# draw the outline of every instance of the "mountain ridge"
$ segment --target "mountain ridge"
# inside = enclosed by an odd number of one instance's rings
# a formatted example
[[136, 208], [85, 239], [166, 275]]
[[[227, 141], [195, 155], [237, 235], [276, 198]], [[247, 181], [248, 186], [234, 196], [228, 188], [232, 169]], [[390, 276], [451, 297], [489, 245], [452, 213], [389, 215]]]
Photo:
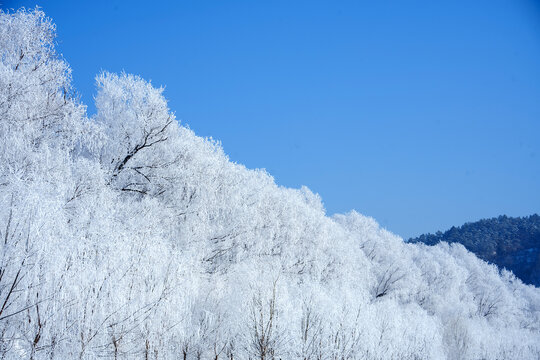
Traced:
[[412, 243], [424, 243], [428, 245], [434, 245], [440, 242], [460, 243], [480, 258], [503, 268], [510, 270], [525, 283], [540, 286], [540, 217], [537, 213], [523, 217], [509, 217], [505, 215], [466, 223], [460, 226], [451, 228], [443, 233], [439, 231], [434, 234], [424, 234], [406, 241]]

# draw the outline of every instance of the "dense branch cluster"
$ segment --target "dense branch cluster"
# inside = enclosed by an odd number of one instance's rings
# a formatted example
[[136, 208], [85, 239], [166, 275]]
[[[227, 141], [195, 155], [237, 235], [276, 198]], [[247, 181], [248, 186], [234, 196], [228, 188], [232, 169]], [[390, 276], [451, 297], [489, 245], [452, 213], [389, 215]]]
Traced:
[[297, 190], [280, 187], [263, 170], [250, 170], [229, 161], [217, 142], [199, 137], [178, 123], [159, 90], [135, 75], [104, 73], [98, 76], [97, 115], [87, 118], [84, 107], [71, 96], [69, 67], [54, 51], [54, 26], [41, 11], [0, 12], [0, 357], [4, 359], [302, 359], [537, 359], [540, 355], [540, 291], [476, 258], [461, 245], [439, 244], [433, 247], [408, 243], [379, 227], [375, 221], [355, 212], [327, 217], [319, 197], [305, 188]]

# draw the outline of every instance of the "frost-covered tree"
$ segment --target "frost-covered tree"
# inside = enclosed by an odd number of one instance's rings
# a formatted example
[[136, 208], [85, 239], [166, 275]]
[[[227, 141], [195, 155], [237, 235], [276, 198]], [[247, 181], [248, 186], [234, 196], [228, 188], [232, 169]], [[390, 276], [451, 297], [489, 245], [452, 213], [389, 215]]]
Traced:
[[0, 358], [5, 359], [275, 359], [537, 359], [540, 353], [540, 291], [476, 258], [461, 245], [443, 243], [433, 246], [409, 243], [383, 229], [372, 219], [353, 212], [327, 217], [321, 199], [306, 188], [290, 189], [277, 186], [269, 174], [230, 162], [217, 142], [199, 137], [178, 122], [168, 107], [162, 91], [135, 75], [102, 73], [98, 77], [97, 116], [87, 119], [84, 106], [73, 97], [69, 67], [54, 50], [54, 24], [39, 10], [0, 13], [0, 336]]
[[110, 182], [120, 190], [128, 192], [133, 192], [145, 195], [160, 195], [171, 188], [171, 167], [178, 164], [182, 155], [174, 149], [179, 135], [178, 126], [173, 114], [169, 112], [166, 101], [162, 95], [163, 89], [157, 89], [138, 77], [124, 74], [120, 76], [108, 73], [103, 73], [97, 78], [98, 88], [98, 94], [96, 98], [96, 104], [98, 111], [96, 121], [103, 125], [107, 138], [100, 155], [100, 159], [104, 166], [109, 169]]

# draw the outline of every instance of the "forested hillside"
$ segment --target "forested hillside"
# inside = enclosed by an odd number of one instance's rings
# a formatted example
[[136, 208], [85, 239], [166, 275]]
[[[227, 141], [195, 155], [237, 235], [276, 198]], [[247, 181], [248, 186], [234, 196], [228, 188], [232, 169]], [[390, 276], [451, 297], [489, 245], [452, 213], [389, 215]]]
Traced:
[[510, 270], [525, 283], [540, 286], [540, 216], [536, 214], [530, 216], [514, 218], [505, 216], [489, 219], [485, 219], [471, 223], [467, 223], [459, 227], [453, 227], [444, 233], [440, 232], [433, 234], [424, 234], [416, 238], [410, 239], [409, 242], [414, 243], [420, 242], [429, 245], [434, 245], [442, 241], [450, 243], [460, 243], [483, 260], [493, 263], [500, 267]]
[[87, 117], [85, 106], [78, 101], [71, 86], [70, 68], [55, 51], [54, 25], [40, 10], [0, 14], [0, 358], [7, 359], [398, 359], [538, 359], [540, 355], [540, 289], [523, 284], [510, 273], [480, 260], [460, 244], [412, 245], [379, 227], [374, 220], [354, 212], [327, 217], [320, 198], [306, 188], [292, 189], [277, 186], [270, 174], [230, 162], [218, 143], [197, 136], [188, 128], [178, 123], [159, 89], [135, 75], [102, 73], [97, 76], [96, 116]]

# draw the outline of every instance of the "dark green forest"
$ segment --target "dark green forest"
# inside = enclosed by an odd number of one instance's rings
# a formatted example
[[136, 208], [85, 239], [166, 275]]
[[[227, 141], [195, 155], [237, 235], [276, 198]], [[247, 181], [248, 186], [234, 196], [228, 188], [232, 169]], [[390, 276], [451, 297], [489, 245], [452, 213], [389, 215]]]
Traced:
[[434, 234], [424, 234], [416, 238], [412, 238], [407, 241], [414, 243], [420, 242], [429, 245], [434, 245], [442, 241], [450, 243], [461, 243], [470, 251], [476, 254], [479, 258], [511, 271], [525, 283], [540, 286], [540, 218], [538, 214], [525, 217], [509, 217], [504, 215], [494, 218], [468, 223], [458, 227], [454, 227], [444, 232], [439, 231]]

